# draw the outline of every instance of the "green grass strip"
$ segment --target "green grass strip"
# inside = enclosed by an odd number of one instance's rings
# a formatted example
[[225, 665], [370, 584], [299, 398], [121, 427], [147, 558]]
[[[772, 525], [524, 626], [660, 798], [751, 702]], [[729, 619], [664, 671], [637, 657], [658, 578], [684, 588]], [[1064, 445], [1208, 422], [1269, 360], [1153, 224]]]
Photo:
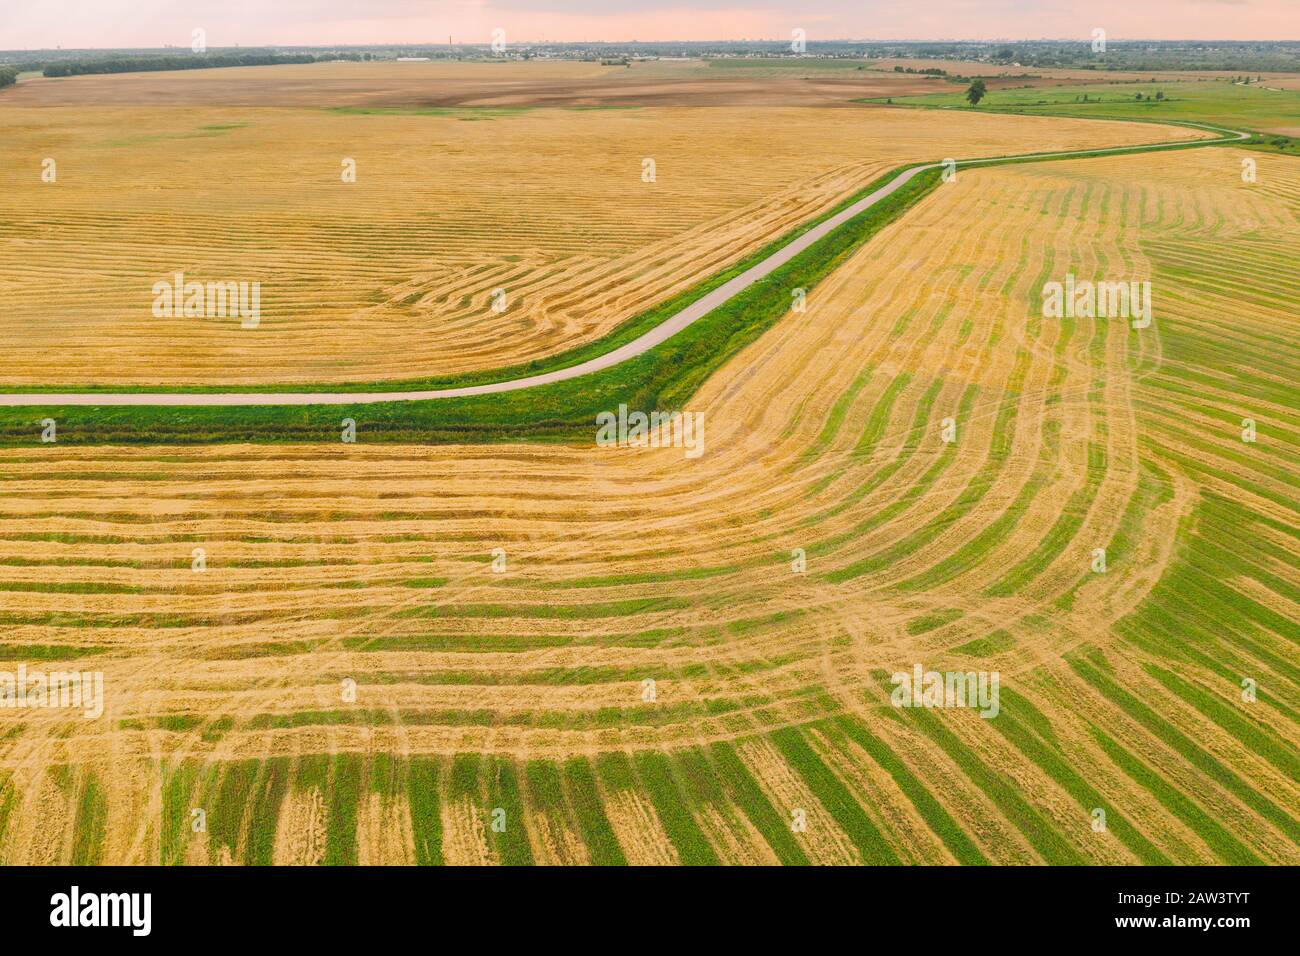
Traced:
[[0, 846], [4, 846], [4, 840], [7, 833], [12, 812], [18, 801], [18, 796], [10, 774], [6, 773], [0, 773]]
[[209, 837], [209, 853], [212, 862], [220, 862], [222, 847], [227, 850], [232, 860], [238, 860], [239, 840], [244, 814], [257, 777], [260, 762], [256, 758], [223, 764], [219, 772], [219, 777], [213, 789], [205, 798], [205, 803], [211, 801], [207, 809], [206, 818]]
[[[494, 757], [487, 761], [488, 776], [487, 780], [489, 815], [489, 829], [496, 849], [503, 864], [509, 866], [533, 865], [534, 859], [527, 833], [524, 804], [520, 792], [515, 764], [506, 758]], [[494, 826], [499, 816], [494, 812], [498, 809], [505, 810], [504, 827], [498, 831]]]
[[291, 763], [289, 757], [274, 757], [263, 762], [254, 794], [252, 811], [245, 854], [245, 862], [252, 865], [273, 865], [275, 842], [280, 814], [291, 776]]
[[562, 770], [570, 804], [576, 816], [579, 831], [593, 864], [603, 866], [625, 866], [628, 862], [607, 817], [590, 763], [585, 758], [577, 757], [566, 762]]
[[414, 840], [415, 857], [417, 865], [443, 865], [444, 860], [442, 849], [442, 826], [439, 796], [439, 763], [432, 757], [412, 757], [409, 762], [407, 775], [408, 797]]
[[718, 865], [719, 861], [715, 852], [688, 808], [687, 801], [674, 778], [669, 760], [663, 753], [639, 752], [634, 759], [635, 770], [641, 779], [664, 829], [674, 847], [681, 862], [686, 865]]
[[179, 865], [183, 863], [188, 842], [192, 834], [191, 798], [195, 796], [200, 785], [199, 765], [196, 761], [182, 760], [171, 766], [164, 764], [160, 769], [162, 776], [161, 798], [162, 802], [162, 817], [160, 827], [160, 860], [163, 865]]
[[71, 864], [81, 866], [98, 864], [102, 855], [106, 832], [107, 806], [106, 797], [94, 774], [86, 769], [79, 795], [74, 823], [74, 836]]
[[1168, 689], [1234, 737], [1246, 748], [1269, 762], [1291, 780], [1300, 780], [1300, 764], [1294, 746], [1255, 724], [1200, 688], [1184, 682], [1171, 672], [1152, 664], [1145, 664], [1144, 670]]
[[357, 861], [357, 821], [358, 803], [360, 799], [363, 758], [360, 754], [340, 753], [333, 756], [331, 765], [325, 865], [355, 865]]

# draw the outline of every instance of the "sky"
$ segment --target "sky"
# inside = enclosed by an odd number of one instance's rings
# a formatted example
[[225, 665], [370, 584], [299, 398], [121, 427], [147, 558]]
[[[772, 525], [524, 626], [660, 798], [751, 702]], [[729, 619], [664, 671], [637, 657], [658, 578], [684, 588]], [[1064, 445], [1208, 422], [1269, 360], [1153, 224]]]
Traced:
[[16, 49], [190, 46], [194, 29], [205, 30], [208, 46], [307, 45], [446, 42], [489, 43], [494, 29], [504, 29], [507, 42], [572, 41], [787, 39], [798, 28], [810, 39], [1091, 39], [1093, 28], [1104, 28], [1109, 39], [1300, 39], [1300, 0], [695, 0], [689, 4], [678, 0], [0, 0], [0, 49]]

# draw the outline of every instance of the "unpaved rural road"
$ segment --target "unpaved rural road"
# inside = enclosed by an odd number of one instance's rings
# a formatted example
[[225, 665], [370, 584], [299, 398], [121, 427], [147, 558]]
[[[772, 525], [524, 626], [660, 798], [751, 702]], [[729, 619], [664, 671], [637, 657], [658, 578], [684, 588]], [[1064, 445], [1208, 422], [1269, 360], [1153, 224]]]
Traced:
[[[851, 219], [893, 193], [922, 172], [943, 166], [940, 162], [905, 169], [891, 181], [821, 223], [629, 343], [578, 365], [517, 379], [456, 388], [416, 391], [352, 392], [188, 393], [178, 392], [0, 393], [0, 406], [245, 406], [346, 405], [445, 399], [508, 392], [569, 380], [616, 366], [658, 346], [760, 280]], [[1248, 139], [1252, 134], [1196, 124], [1185, 124], [1225, 134], [1224, 138], [1157, 143], [1144, 146], [1041, 153], [958, 161], [957, 168], [1015, 159], [1032, 160], [1164, 149], [1192, 144], [1207, 145]]]

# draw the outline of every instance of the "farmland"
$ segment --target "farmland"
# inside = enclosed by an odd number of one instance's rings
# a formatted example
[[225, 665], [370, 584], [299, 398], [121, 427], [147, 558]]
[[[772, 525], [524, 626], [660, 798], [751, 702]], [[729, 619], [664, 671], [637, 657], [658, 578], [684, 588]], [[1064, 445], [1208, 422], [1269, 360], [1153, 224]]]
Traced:
[[[437, 380], [536, 361], [582, 346], [739, 261], [903, 163], [1061, 148], [1116, 146], [1188, 137], [1185, 130], [1043, 119], [961, 116], [938, 126], [923, 113], [842, 103], [836, 107], [765, 106], [758, 126], [749, 106], [674, 106], [625, 109], [392, 105], [403, 98], [387, 92], [363, 107], [345, 95], [317, 108], [149, 105], [127, 84], [116, 106], [101, 103], [88, 92], [134, 78], [129, 75], [35, 81], [12, 92], [27, 96], [0, 103], [7, 134], [0, 146], [0, 219], [12, 224], [0, 249], [0, 332], [11, 345], [0, 357], [0, 382], [17, 387], [279, 386]], [[260, 325], [250, 329], [229, 318], [154, 314], [154, 285], [179, 273], [194, 281], [260, 282]], [[178, 73], [180, 91], [203, 103], [188, 87], [256, 85], [265, 71], [317, 67], [270, 67]], [[66, 85], [85, 92], [83, 105], [63, 105]], [[41, 179], [44, 159], [56, 160], [56, 182]], [[176, 79], [141, 73], [152, 91]], [[342, 182], [344, 160], [355, 161], [356, 182]], [[545, 87], [563, 89], [576, 65]], [[654, 182], [643, 182], [644, 160], [654, 161]]]
[[[103, 670], [110, 693], [100, 721], [53, 711], [0, 711], [0, 861], [108, 863], [1300, 863], [1297, 631], [1296, 273], [1300, 159], [1258, 152], [1258, 182], [1242, 181], [1241, 149], [1211, 148], [961, 170], [853, 249], [810, 290], [806, 312], [789, 312], [681, 398], [707, 422], [708, 452], [550, 444], [303, 443], [17, 444], [0, 450], [0, 609], [8, 661]], [[1187, 134], [1146, 125], [880, 109], [771, 107], [763, 115], [777, 146], [760, 156], [740, 110], [439, 112], [240, 111], [235, 115], [207, 106], [113, 134], [113, 116], [14, 107], [30, 155], [44, 122], [126, 181], [121, 208], [94, 225], [88, 193], [54, 200], [63, 228], [30, 237], [71, 270], [94, 248], [105, 287], [70, 304], [77, 335], [19, 312], [29, 349], [0, 373], [9, 385], [376, 381], [495, 368], [581, 343], [724, 267], [897, 165], [919, 159], [1148, 142]], [[135, 217], [180, 221], [204, 181], [215, 207], [248, 203], [184, 260], [220, 270], [259, 250], [271, 271], [295, 235], [302, 250], [283, 267], [300, 284], [269, 346], [247, 344], [237, 329], [123, 327], [113, 261], [132, 235], [123, 275], [177, 245]], [[287, 190], [265, 167], [226, 181], [270, 127], [292, 131], [278, 161], [306, 184], [313, 155], [365, 125], [386, 156], [366, 202], [329, 182]], [[1067, 273], [1150, 278], [1158, 306], [1150, 329], [1111, 318], [1042, 318], [1040, 288]], [[889, 674], [925, 667], [1001, 672], [1001, 714], [890, 707]], [[162, 179], [191, 185], [150, 205], [137, 141], [182, 128], [200, 145]], [[518, 314], [492, 317], [483, 296], [499, 279], [464, 274], [485, 260], [535, 276]], [[0, 249], [10, 302], [48, 285], [12, 241]], [[418, 173], [429, 143], [473, 169], [450, 182]], [[567, 188], [560, 150], [577, 138], [598, 162]], [[661, 192], [639, 200], [641, 142], [656, 142]], [[391, 274], [412, 278], [359, 323], [358, 305]], [[441, 234], [408, 210], [444, 209]], [[385, 254], [360, 263], [342, 251], [364, 245]], [[84, 253], [57, 246], [70, 229]]]

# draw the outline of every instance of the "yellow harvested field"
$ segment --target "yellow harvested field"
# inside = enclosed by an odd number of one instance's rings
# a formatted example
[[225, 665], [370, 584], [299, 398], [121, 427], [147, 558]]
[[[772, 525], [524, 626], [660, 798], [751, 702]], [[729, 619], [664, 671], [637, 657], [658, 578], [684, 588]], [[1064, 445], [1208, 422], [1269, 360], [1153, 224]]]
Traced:
[[434, 98], [460, 92], [480, 96], [527, 87], [564, 87], [593, 80], [606, 84], [623, 73], [598, 64], [569, 61], [542, 63], [506, 62], [494, 64], [450, 62], [337, 62], [62, 77], [28, 80], [6, 95], [6, 104], [26, 107], [143, 105], [156, 106], [366, 106], [431, 105]]
[[699, 59], [636, 62], [627, 67], [575, 61], [494, 62], [341, 62], [29, 79], [5, 93], [5, 103], [20, 106], [200, 106], [279, 107], [598, 106], [846, 106], [854, 98], [913, 94], [928, 91], [933, 84], [924, 78], [865, 70], [765, 70], [761, 62], [724, 64], [722, 69]]
[[[1300, 862], [1295, 742], [1296, 502], [1296, 276], [1282, 267], [1300, 243], [1300, 161], [1258, 153], [1258, 183], [1242, 183], [1239, 149], [1210, 148], [960, 171], [811, 290], [806, 314], [791, 313], [704, 384], [687, 409], [704, 414], [706, 451], [530, 445], [420, 447], [347, 445], [132, 448], [41, 446], [0, 450], [0, 605], [5, 657], [105, 672], [106, 719], [0, 709], [0, 769], [12, 807], [0, 821], [0, 862], [326, 861], [340, 793], [358, 795], [357, 859], [422, 861], [467, 862], [608, 860], [768, 862]], [[268, 157], [269, 120], [204, 138], [203, 152], [169, 158], [162, 132], [220, 122], [209, 111], [121, 130], [50, 120], [66, 137], [60, 184], [39, 229], [4, 239], [5, 300], [20, 302], [64, 275], [68, 322], [6, 311], [4, 334], [42, 337], [23, 357], [4, 356], [6, 381], [282, 381], [393, 377], [495, 364], [580, 342], [669, 293], [903, 159], [1146, 140], [1152, 128], [966, 115], [946, 118], [942, 138], [928, 113], [841, 112], [834, 123], [773, 111], [761, 129], [724, 110], [604, 115], [532, 113], [472, 124], [452, 118], [348, 117], [349, 141], [330, 114], [277, 115], [275, 128], [297, 130]], [[250, 264], [277, 293], [253, 345], [234, 329], [123, 321], [130, 294], [172, 248], [195, 275]], [[923, 667], [1000, 672], [1004, 715], [890, 708], [887, 676]], [[1040, 287], [1067, 274], [1151, 281], [1155, 321], [1044, 318]], [[8, 160], [52, 135], [34, 115], [5, 146], [3, 204], [33, 201]], [[111, 167], [112, 151], [146, 148], [169, 168], [165, 182]], [[353, 191], [330, 182], [335, 154], [358, 155], [363, 178]], [[517, 289], [517, 311], [492, 319], [483, 296], [501, 283]], [[402, 760], [413, 784], [369, 797]], [[658, 155], [659, 182], [642, 192], [638, 157]], [[190, 840], [190, 807], [208, 808], [209, 833]], [[827, 775], [851, 798], [853, 813], [839, 817]], [[1241, 704], [1239, 674], [1258, 680], [1259, 700]], [[78, 157], [95, 154], [93, 183], [78, 183]], [[1243, 416], [1259, 422], [1258, 443], [1239, 440]], [[92, 813], [103, 843], [77, 845]], [[493, 808], [525, 829], [491, 829]], [[588, 142], [581, 166], [558, 143]], [[1228, 539], [1218, 529], [1229, 518], [1250, 532]], [[1091, 827], [1096, 806], [1109, 807], [1109, 829]], [[386, 159], [366, 160], [364, 127]]]
[[[1177, 127], [1038, 118], [929, 113], [870, 107], [828, 109], [671, 107], [624, 110], [525, 109], [342, 112], [331, 109], [2, 105], [0, 109], [0, 217], [9, 224], [0, 238], [0, 334], [9, 345], [0, 356], [0, 384], [41, 386], [338, 383], [410, 379], [494, 368], [537, 359], [580, 345], [746, 256], [903, 162], [1132, 144], [1190, 137]], [[189, 283], [260, 283], [260, 317], [254, 329], [228, 314], [200, 317], [155, 310], [155, 283], [173, 284], [177, 272]], [[82, 77], [109, 88], [126, 77]], [[654, 182], [642, 181], [646, 159], [654, 161]], [[355, 161], [356, 182], [343, 182], [348, 160]], [[200, 80], [182, 72], [177, 90]], [[42, 180], [48, 159], [56, 179]]]

